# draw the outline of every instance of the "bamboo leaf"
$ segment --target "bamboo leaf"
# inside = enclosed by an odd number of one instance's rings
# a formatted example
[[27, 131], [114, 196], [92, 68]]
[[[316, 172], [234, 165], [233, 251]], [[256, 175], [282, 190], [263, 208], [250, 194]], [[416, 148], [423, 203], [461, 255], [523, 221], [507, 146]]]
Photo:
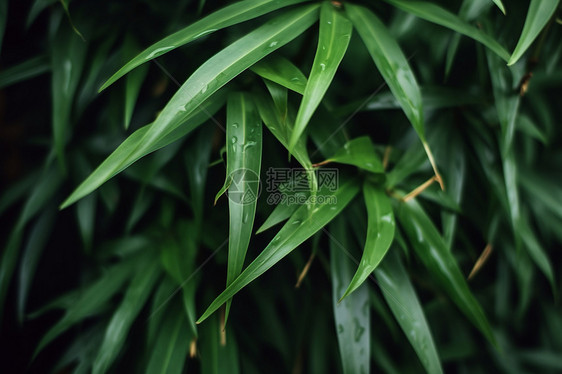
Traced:
[[349, 250], [349, 242], [347, 238], [345, 220], [339, 218], [330, 225], [330, 232], [333, 236], [330, 242], [330, 263], [332, 283], [332, 303], [341, 360], [344, 374], [368, 373], [370, 366], [370, 314], [368, 289], [366, 285], [360, 288], [352, 295], [343, 300], [338, 301], [339, 296], [351, 279], [353, 271], [353, 266], [345, 252]]
[[[262, 154], [262, 123], [257, 109], [250, 96], [242, 93], [230, 94], [227, 104], [227, 130], [226, 134], [227, 148], [227, 180], [225, 184], [228, 188], [230, 222], [229, 227], [229, 244], [227, 276], [227, 287], [242, 271], [246, 254], [252, 233], [256, 209], [260, 179], [260, 174]], [[227, 303], [225, 320], [227, 320], [231, 304], [231, 300]]]
[[[88, 178], [79, 185], [76, 189], [63, 203], [60, 208], [64, 209], [95, 190], [103, 184], [143, 156], [131, 157], [135, 150], [141, 143], [144, 136], [152, 125], [147, 125], [134, 132], [103, 162], [94, 171]], [[200, 108], [185, 119], [185, 121], [172, 132], [148, 149], [145, 154], [151, 153], [176, 141], [192, 131], [204, 122], [223, 105], [223, 96], [217, 93], [217, 97], [211, 99]]]
[[422, 141], [425, 142], [425, 134], [421, 95], [420, 89], [413, 73], [405, 57], [396, 41], [390, 34], [378, 17], [365, 7], [346, 5], [347, 14], [353, 23], [378, 69], [401, 106]]
[[531, 1], [522, 32], [518, 42], [509, 60], [508, 65], [512, 65], [516, 63], [530, 46], [548, 22], [556, 10], [561, 0], [531, 0]]
[[294, 127], [289, 140], [289, 150], [291, 151], [296, 145], [304, 131], [314, 112], [322, 100], [334, 77], [337, 69], [346, 52], [351, 37], [352, 25], [342, 12], [331, 4], [327, 2], [323, 2], [320, 14], [320, 21], [319, 40], [313, 64], [298, 112]]
[[54, 145], [60, 165], [65, 170], [65, 164], [64, 149], [71, 135], [71, 116], [74, 99], [74, 95], [80, 79], [85, 60], [87, 47], [86, 43], [66, 27], [60, 27], [52, 43], [52, 53], [51, 57], [52, 75], [52, 85], [51, 89], [53, 104], [52, 116], [53, 138]]
[[[126, 76], [124, 102], [124, 128], [128, 130], [136, 102], [143, 82], [148, 72], [148, 65], [143, 65], [142, 67], [132, 72]], [[124, 54], [129, 58], [133, 55], [138, 48], [133, 38], [128, 35], [125, 40], [122, 49]]]
[[92, 373], [96, 374], [101, 373], [106, 373], [121, 350], [132, 324], [143, 307], [151, 293], [154, 285], [159, 277], [161, 268], [155, 263], [151, 257], [146, 257], [145, 261], [141, 261], [136, 267], [136, 273], [129, 286], [120, 305], [113, 315], [107, 327], [103, 341], [93, 364]]
[[400, 203], [398, 214], [399, 221], [409, 238], [414, 250], [432, 275], [458, 307], [468, 318], [487, 338], [491, 343], [496, 344], [494, 336], [484, 312], [470, 290], [452, 254], [447, 248], [443, 239], [429, 218], [415, 199], [411, 199], [407, 202]]
[[307, 79], [300, 69], [290, 61], [283, 57], [279, 56], [270, 56], [261, 60], [251, 67], [252, 71], [262, 77], [294, 91], [302, 95], [304, 93], [307, 82]]
[[201, 37], [207, 35], [216, 31], [251, 19], [256, 18], [280, 8], [303, 2], [307, 0], [287, 0], [283, 1], [273, 0], [245, 0], [232, 4], [221, 9], [196, 22], [189, 26], [155, 43], [146, 49], [130, 61], [112, 76], [107, 81], [100, 89], [100, 92], [112, 84], [121, 77], [140, 65]]
[[[331, 199], [327, 190], [326, 199], [321, 202], [317, 201], [315, 205], [306, 204], [298, 209], [263, 251], [258, 256], [211, 304], [196, 323], [201, 323], [222, 305], [244, 287], [264, 273], [306, 240], [320, 230], [342, 211], [357, 193], [359, 188], [356, 181], [350, 180], [339, 186], [338, 190], [334, 192]], [[321, 189], [317, 192], [321, 195], [325, 190]]]
[[506, 11], [503, 3], [502, 0], [493, 0], [493, 1], [496, 5], [502, 12], [505, 16], [506, 12]]
[[48, 72], [51, 68], [49, 60], [47, 56], [37, 56], [11, 67], [7, 68], [0, 72], [0, 89], [22, 82]]
[[356, 290], [379, 265], [383, 259], [394, 240], [395, 226], [394, 216], [390, 200], [382, 187], [374, 187], [370, 183], [366, 182], [363, 187], [364, 199], [367, 209], [368, 218], [367, 235], [365, 246], [362, 257], [357, 270], [347, 289], [341, 298], [342, 300]]
[[[47, 332], [43, 337], [37, 346], [34, 355], [35, 356], [48, 344], [75, 324], [87, 317], [97, 314], [105, 305], [121, 288], [121, 287], [132, 274], [135, 269], [136, 260], [129, 260], [120, 262], [109, 269], [100, 277], [94, 282], [83, 289], [82, 292], [76, 295], [68, 295], [75, 301], [67, 307], [64, 316], [54, 325]], [[62, 299], [63, 303], [66, 300]]]
[[489, 35], [467, 23], [456, 15], [433, 3], [424, 1], [388, 0], [384, 0], [396, 7], [428, 21], [445, 27], [467, 36], [483, 44], [492, 51], [507, 62], [510, 56], [508, 51]]
[[375, 152], [374, 144], [372, 142], [369, 136], [363, 136], [349, 141], [333, 156], [320, 164], [323, 164], [333, 162], [351, 165], [373, 173], [384, 173], [384, 169], [381, 161], [379, 157]]
[[179, 307], [172, 307], [166, 312], [154, 344], [146, 370], [145, 374], [182, 374], [188, 352], [190, 340], [190, 332], [187, 325], [185, 315]]
[[390, 251], [381, 264], [375, 271], [375, 274], [387, 303], [410, 343], [416, 352], [427, 373], [434, 374], [443, 373], [439, 357], [426, 319], [425, 314], [407, 273], [396, 251]]

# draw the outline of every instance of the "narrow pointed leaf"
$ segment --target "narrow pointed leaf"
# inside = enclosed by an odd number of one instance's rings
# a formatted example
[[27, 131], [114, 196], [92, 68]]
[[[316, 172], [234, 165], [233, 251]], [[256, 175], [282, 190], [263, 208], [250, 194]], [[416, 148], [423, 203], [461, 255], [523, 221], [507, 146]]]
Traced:
[[375, 272], [376, 277], [386, 301], [392, 312], [419, 358], [427, 373], [432, 374], [439, 374], [443, 372], [438, 354], [423, 309], [408, 275], [398, 255], [394, 249], [387, 256]]
[[403, 10], [428, 21], [445, 27], [467, 36], [483, 44], [507, 62], [510, 56], [509, 52], [493, 38], [477, 28], [472, 26], [458, 16], [435, 4], [430, 2], [422, 1], [390, 0], [385, 1]]
[[425, 141], [425, 134], [421, 95], [420, 89], [405, 56], [396, 41], [379, 18], [366, 8], [358, 6], [346, 5], [347, 14], [353, 23], [378, 69], [396, 98], [399, 102], [407, 117], [423, 142]]
[[[358, 192], [359, 186], [355, 180], [350, 180], [340, 185], [338, 190], [332, 193], [326, 190], [326, 195], [333, 194], [333, 198], [327, 197], [322, 203], [318, 202], [313, 206], [306, 204], [299, 208], [268, 245], [257, 257], [211, 304], [199, 319], [198, 324], [203, 321], [234, 295], [277, 263], [297, 247], [321, 229], [342, 211]], [[321, 189], [319, 195], [325, 190]]]
[[[124, 128], [128, 130], [136, 102], [143, 82], [148, 72], [148, 65], [143, 65], [142, 67], [132, 72], [126, 77], [124, 103]], [[134, 51], [137, 50], [136, 43], [129, 35], [125, 40], [123, 47], [123, 53], [129, 57], [134, 54]]]
[[335, 324], [341, 360], [344, 374], [370, 373], [370, 339], [371, 335], [369, 299], [368, 289], [366, 285], [360, 288], [352, 295], [343, 300], [338, 301], [340, 295], [352, 277], [354, 264], [344, 251], [349, 251], [350, 242], [347, 238], [347, 230], [346, 223], [343, 218], [339, 218], [330, 225], [331, 240], [330, 245], [330, 264], [332, 284], [332, 301]]
[[415, 199], [411, 199], [407, 202], [400, 203], [398, 214], [399, 221], [410, 241], [414, 250], [431, 274], [454, 302], [457, 306], [468, 318], [488, 339], [491, 343], [496, 344], [494, 336], [487, 319], [480, 305], [470, 290], [466, 281], [453, 255], [447, 248], [445, 242], [432, 222]]
[[[143, 127], [133, 133], [101, 164], [96, 169], [85, 181], [81, 183], [71, 195], [61, 204], [61, 209], [65, 208], [92, 192], [143, 156], [132, 158], [130, 156], [141, 143], [144, 136], [152, 124]], [[194, 112], [178, 127], [172, 132], [148, 149], [145, 154], [150, 153], [170, 144], [188, 134], [204, 122], [223, 105], [223, 96], [219, 95], [203, 105], [200, 109]]]
[[246, 0], [235, 3], [217, 11], [185, 28], [174, 33], [152, 45], [146, 49], [130, 61], [112, 76], [99, 90], [102, 91], [131, 70], [142, 64], [160, 56], [192, 41], [216, 31], [251, 19], [256, 18], [280, 8], [303, 2], [307, 0]]
[[305, 88], [307, 83], [307, 79], [300, 69], [290, 61], [283, 57], [279, 56], [271, 56], [260, 61], [251, 67], [252, 71], [262, 77], [301, 94], [304, 94]]
[[[228, 183], [229, 211], [229, 244], [227, 278], [227, 287], [239, 275], [243, 267], [252, 232], [256, 209], [259, 185], [262, 154], [262, 123], [257, 109], [249, 95], [241, 93], [233, 93], [229, 98], [227, 104], [227, 130], [226, 134], [227, 148], [227, 178], [232, 180]], [[227, 303], [225, 320], [227, 319], [231, 301]]]
[[348, 141], [338, 152], [323, 163], [334, 162], [352, 165], [367, 171], [374, 173], [383, 173], [384, 169], [379, 156], [375, 152], [374, 144], [373, 144], [369, 136], [364, 136]]
[[190, 333], [185, 315], [179, 307], [175, 307], [166, 312], [151, 352], [145, 374], [182, 374], [188, 352], [190, 341]]
[[352, 30], [352, 24], [341, 11], [328, 2], [323, 2], [320, 14], [320, 21], [319, 40], [313, 64], [298, 112], [293, 131], [290, 137], [289, 144], [289, 151], [294, 148], [304, 131], [314, 112], [322, 100], [334, 77], [337, 69], [347, 50], [351, 36]]
[[45, 73], [49, 71], [51, 67], [49, 59], [45, 56], [37, 56], [16, 65], [3, 70], [0, 73], [0, 89], [35, 77]]
[[[99, 278], [94, 282], [86, 287], [76, 296], [68, 295], [73, 299], [73, 303], [68, 306], [63, 317], [54, 325], [47, 332], [38, 344], [34, 355], [36, 355], [49, 343], [75, 324], [87, 317], [97, 314], [106, 303], [120, 290], [122, 285], [131, 275], [135, 268], [135, 261], [126, 261], [118, 264], [109, 269]], [[62, 299], [63, 302], [67, 299]]]
[[296, 202], [290, 201], [294, 197], [295, 200], [300, 199], [307, 200], [308, 197], [306, 193], [302, 192], [299, 192], [286, 198], [284, 197], [288, 195], [283, 195], [279, 194], [280, 201], [275, 201], [276, 197], [271, 198], [272, 194], [268, 199], [268, 203], [277, 203], [277, 205], [269, 216], [256, 233], [260, 233], [267, 230], [272, 227], [279, 223], [284, 221], [291, 217], [296, 210], [302, 205]]
[[493, 1], [496, 5], [502, 12], [505, 16], [506, 12], [506, 11], [503, 3], [502, 0], [493, 0]]
[[239, 354], [238, 349], [233, 332], [227, 327], [221, 327], [219, 324], [219, 316], [212, 316], [209, 320], [202, 328], [200, 343], [201, 351], [200, 350], [201, 362], [201, 374], [240, 374]]
[[52, 75], [52, 85], [51, 89], [53, 104], [52, 117], [53, 137], [54, 147], [56, 151], [59, 162], [64, 169], [65, 165], [64, 148], [71, 135], [71, 116], [75, 92], [78, 85], [84, 64], [87, 46], [85, 42], [77, 35], [72, 32], [66, 27], [61, 27], [52, 43], [52, 53], [51, 57]]
[[315, 22], [317, 18], [317, 5], [310, 5], [286, 12], [275, 18], [236, 41], [209, 59], [198, 69], [194, 72], [169, 101], [152, 125], [147, 128], [139, 138], [130, 144], [131, 148], [125, 149], [121, 152], [124, 161], [110, 168], [105, 177], [110, 177], [130, 164], [153, 150], [155, 146], [172, 134], [181, 125], [215, 92], [231, 80], [256, 62], [297, 37]]
[[364, 198], [367, 209], [368, 218], [367, 235], [365, 246], [362, 257], [357, 270], [342, 298], [342, 300], [359, 287], [379, 265], [393, 242], [395, 230], [395, 223], [394, 216], [390, 200], [382, 187], [376, 187], [366, 182], [363, 187]]
[[531, 1], [522, 32], [518, 42], [509, 60], [508, 65], [512, 65], [516, 63], [530, 46], [549, 21], [559, 5], [560, 0], [531, 0]]
[[137, 316], [143, 307], [151, 293], [152, 289], [160, 274], [160, 267], [154, 262], [152, 258], [147, 257], [145, 261], [140, 262], [137, 266], [136, 271], [136, 275], [133, 277], [121, 303], [113, 315], [106, 330], [105, 335], [93, 365], [92, 373], [97, 374], [106, 373], [121, 350], [124, 344], [130, 329]]

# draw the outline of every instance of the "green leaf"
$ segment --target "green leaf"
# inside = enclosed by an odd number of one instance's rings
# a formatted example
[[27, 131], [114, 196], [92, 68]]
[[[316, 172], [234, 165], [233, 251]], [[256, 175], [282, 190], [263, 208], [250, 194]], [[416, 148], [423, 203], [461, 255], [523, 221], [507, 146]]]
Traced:
[[366, 46], [378, 69], [401, 106], [422, 141], [425, 142], [425, 134], [421, 95], [420, 89], [406, 58], [395, 40], [378, 17], [365, 7], [346, 5], [346, 11]]
[[31, 58], [14, 66], [4, 69], [0, 73], [0, 89], [4, 88], [17, 83], [33, 78], [49, 71], [51, 67], [47, 56], [43, 55]]
[[[124, 128], [128, 130], [136, 102], [142, 85], [148, 72], [148, 65], [143, 65], [142, 67], [132, 72], [126, 77], [124, 103]], [[125, 39], [122, 49], [123, 53], [129, 58], [133, 55], [138, 48], [134, 39], [128, 35]]]
[[394, 216], [390, 200], [382, 187], [376, 187], [367, 182], [363, 185], [364, 199], [367, 209], [368, 218], [367, 235], [364, 251], [360, 263], [356, 272], [347, 289], [341, 298], [343, 300], [363, 283], [382, 261], [393, 241], [395, 230], [395, 223]]
[[20, 268], [18, 274], [18, 279], [17, 312], [18, 322], [23, 322], [25, 316], [27, 299], [41, 255], [50, 236], [54, 224], [56, 220], [56, 208], [51, 205], [43, 211], [30, 231], [26, 245], [22, 255]]
[[[242, 93], [235, 93], [230, 95], [227, 104], [227, 129], [226, 133], [227, 151], [227, 180], [224, 185], [228, 187], [229, 209], [229, 244], [227, 278], [227, 287], [242, 271], [246, 254], [252, 233], [257, 203], [262, 155], [262, 123], [257, 109], [249, 95]], [[225, 320], [227, 320], [231, 304], [231, 300], [227, 303]]]
[[331, 193], [322, 189], [318, 191], [319, 196], [326, 192], [326, 198], [313, 205], [308, 203], [299, 208], [263, 251], [257, 257], [211, 304], [196, 323], [201, 323], [222, 305], [244, 287], [264, 273], [306, 240], [320, 230], [342, 211], [358, 192], [359, 186], [355, 180], [350, 180], [340, 185], [337, 191]]
[[300, 94], [304, 94], [305, 88], [307, 83], [307, 79], [300, 69], [287, 59], [283, 57], [274, 55], [261, 60], [255, 64], [250, 68], [253, 72], [264, 78], [269, 80]]
[[293, 149], [302, 135], [314, 112], [322, 100], [334, 77], [337, 69], [346, 52], [351, 37], [352, 29], [352, 24], [341, 11], [328, 2], [323, 2], [320, 14], [320, 27], [318, 44], [312, 67], [298, 112], [294, 127], [289, 140], [289, 151]]
[[556, 294], [556, 284], [553, 270], [551, 262], [548, 256], [545, 252], [534, 233], [530, 228], [528, 220], [522, 220], [521, 226], [517, 226], [530, 258], [534, 261], [537, 266], [543, 273], [550, 283], [553, 293]]
[[136, 267], [136, 273], [129, 286], [120, 305], [113, 315], [106, 330], [104, 338], [93, 365], [92, 374], [106, 373], [122, 349], [132, 324], [150, 296], [153, 288], [160, 275], [161, 269], [151, 256], [146, 256], [145, 260], [139, 262]]
[[145, 374], [182, 374], [188, 352], [190, 341], [190, 333], [185, 315], [179, 307], [174, 304], [175, 307], [170, 308], [166, 311], [152, 350], [150, 356]]
[[60, 208], [63, 209], [92, 192], [114, 176], [122, 171], [143, 156], [159, 149], [178, 140], [192, 131], [207, 120], [209, 116], [216, 112], [223, 103], [223, 99], [222, 95], [218, 95], [186, 118], [184, 122], [173, 131], [163, 138], [149, 149], [142, 156], [132, 157], [131, 156], [141, 143], [144, 136], [152, 125], [145, 126], [136, 131], [132, 134], [83, 182], [78, 187], [63, 203]]
[[353, 265], [345, 252], [349, 250], [350, 243], [347, 237], [345, 219], [339, 218], [330, 225], [331, 240], [330, 245], [330, 263], [332, 283], [332, 303], [341, 360], [344, 374], [368, 373], [370, 366], [370, 334], [371, 336], [369, 298], [368, 289], [366, 285], [360, 288], [352, 295], [343, 300], [338, 301], [339, 296], [351, 279], [353, 271]]
[[372, 142], [369, 136], [363, 136], [349, 141], [333, 156], [320, 164], [324, 164], [330, 162], [334, 162], [351, 165], [373, 173], [384, 173], [384, 169], [381, 161], [379, 157], [375, 152], [374, 144]]
[[505, 16], [506, 12], [505, 8], [502, 1], [503, 0], [492, 0], [496, 5], [502, 12]]
[[531, 0], [531, 1], [522, 32], [518, 42], [509, 60], [508, 65], [512, 65], [518, 61], [543, 29], [550, 19], [558, 7], [560, 0]]
[[443, 373], [439, 357], [422, 307], [406, 271], [399, 256], [395, 250], [391, 250], [375, 272], [376, 277], [388, 305], [410, 343], [416, 352], [427, 373], [434, 374]]
[[[285, 148], [289, 150], [289, 138], [293, 128], [289, 117], [283, 113], [280, 113], [273, 101], [262, 96], [256, 96], [256, 102], [258, 106], [259, 112], [263, 122], [270, 131]], [[305, 140], [301, 139], [290, 152], [301, 165], [306, 169], [311, 169], [312, 165], [308, 153]]]
[[75, 93], [77, 87], [81, 76], [86, 54], [87, 47], [86, 43], [66, 27], [61, 26], [52, 42], [51, 50], [52, 82], [52, 86], [51, 90], [53, 103], [52, 112], [53, 139], [55, 148], [60, 165], [65, 171], [65, 163], [64, 148], [71, 136], [71, 116]]
[[283, 221], [284, 221], [291, 217], [294, 212], [302, 205], [295, 201], [298, 199], [307, 200], [308, 196], [305, 192], [296, 192], [288, 196], [285, 193], [277, 195], [270, 195], [267, 201], [271, 204], [277, 204], [273, 211], [262, 225], [257, 231], [256, 234], [263, 232]]
[[245, 0], [233, 4], [223, 8], [159, 41], [146, 49], [130, 61], [112, 76], [107, 81], [100, 89], [100, 92], [133, 69], [142, 64], [160, 56], [192, 41], [216, 31], [251, 19], [256, 18], [280, 8], [303, 2], [307, 0]]
[[[233, 43], [208, 60], [197, 70], [189, 78], [169, 101], [153, 124], [135, 132], [128, 140], [127, 147], [123, 144], [79, 187], [63, 205], [64, 207], [98, 187], [102, 183], [138, 159], [168, 143], [167, 139], [189, 118], [200, 110], [200, 106], [215, 92], [243, 71], [265, 56], [289, 42], [303, 32], [314, 23], [317, 17], [317, 5], [303, 6], [279, 16]], [[199, 123], [194, 122], [188, 132]]]
[[200, 343], [201, 351], [200, 350], [201, 362], [201, 374], [240, 374], [239, 354], [238, 349], [233, 332], [227, 327], [219, 325], [218, 316], [214, 316], [209, 319], [208, 323], [202, 327]]
[[413, 248], [428, 270], [458, 307], [468, 318], [487, 338], [491, 343], [496, 344], [494, 336], [484, 312], [470, 290], [462, 273], [453, 255], [447, 248], [443, 239], [432, 222], [415, 199], [411, 199], [407, 202], [400, 203], [398, 210], [399, 221], [409, 238]]
[[[118, 264], [114, 265], [92, 283], [84, 288], [74, 299], [74, 302], [67, 307], [64, 315], [56, 324], [51, 327], [43, 337], [37, 346], [34, 355], [35, 356], [48, 344], [75, 324], [86, 318], [98, 313], [105, 305], [121, 288], [124, 283], [133, 274], [138, 257], [133, 260], [119, 262]], [[63, 303], [66, 300], [62, 299]]]
[[482, 31], [472, 26], [454, 14], [439, 6], [433, 3], [422, 1], [390, 0], [385, 1], [405, 11], [415, 15], [430, 22], [435, 23], [467, 36], [483, 44], [507, 62], [510, 56], [509, 52], [494, 39]]

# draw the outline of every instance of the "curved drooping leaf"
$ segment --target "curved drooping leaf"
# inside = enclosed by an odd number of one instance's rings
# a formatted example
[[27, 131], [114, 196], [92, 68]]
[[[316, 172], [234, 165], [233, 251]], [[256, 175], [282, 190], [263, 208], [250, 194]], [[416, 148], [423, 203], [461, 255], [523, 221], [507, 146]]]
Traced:
[[356, 180], [350, 180], [343, 183], [340, 179], [340, 187], [334, 192], [328, 191], [323, 195], [324, 189], [320, 189], [317, 196], [324, 196], [323, 200], [301, 206], [293, 215], [268, 245], [256, 258], [210, 305], [197, 322], [201, 323], [228, 300], [243, 288], [261, 275], [327, 224], [342, 211], [358, 192], [359, 188]]
[[346, 12], [353, 23], [378, 69], [401, 106], [422, 141], [425, 142], [425, 134], [421, 95], [420, 89], [406, 58], [395, 40], [378, 17], [367, 8], [356, 6], [346, 5]]
[[339, 150], [336, 154], [320, 164], [325, 164], [331, 162], [346, 164], [355, 166], [364, 170], [374, 173], [383, 173], [384, 169], [380, 157], [376, 154], [374, 146], [369, 136], [364, 136], [350, 140], [346, 143], [343, 148]]
[[185, 28], [155, 43], [136, 56], [112, 76], [107, 81], [100, 89], [100, 92], [133, 69], [142, 64], [160, 56], [192, 41], [216, 31], [251, 19], [256, 18], [280, 8], [303, 2], [308, 0], [243, 0], [225, 7], [213, 13]]
[[[256, 210], [259, 186], [262, 155], [262, 123], [257, 109], [250, 95], [242, 93], [234, 93], [229, 96], [227, 104], [227, 127], [226, 131], [227, 173], [224, 190], [228, 186], [229, 210], [229, 243], [227, 277], [227, 287], [239, 275], [242, 270], [252, 232]], [[231, 304], [231, 300], [227, 303], [225, 320], [227, 320]]]
[[[123, 144], [64, 202], [63, 207], [67, 206], [81, 197], [92, 191], [104, 182], [140, 158], [158, 148], [188, 119], [192, 116], [211, 95], [236, 76], [259, 60], [292, 40], [313, 24], [317, 18], [317, 5], [309, 5], [287, 12], [277, 17], [238, 40], [208, 60], [198, 69], [191, 76], [170, 100], [152, 125], [137, 131], [129, 138], [127, 146]], [[190, 131], [198, 125], [192, 125], [186, 132]]]
[[[152, 123], [139, 129], [132, 134], [91, 173], [73, 192], [63, 203], [60, 208], [64, 209], [95, 190], [103, 184], [142, 157], [130, 157], [141, 143], [144, 136], [152, 125]], [[145, 155], [168, 145], [178, 140], [192, 131], [203, 123], [223, 105], [225, 96], [217, 92], [217, 96], [212, 98], [195, 111], [181, 124], [172, 132], [162, 138], [149, 149], [146, 151]]]
[[320, 14], [320, 27], [318, 44], [312, 67], [299, 109], [296, 118], [294, 127], [289, 140], [289, 151], [293, 149], [301, 137], [314, 112], [322, 100], [330, 85], [335, 75], [337, 69], [347, 50], [351, 36], [352, 30], [352, 24], [341, 11], [328, 2], [323, 2]]
[[438, 181], [443, 189], [440, 176], [431, 152], [426, 140], [425, 133], [421, 93], [415, 77], [404, 55], [395, 39], [376, 15], [366, 8], [359, 6], [346, 5], [346, 11], [354, 26], [357, 30], [375, 64], [394, 95], [399, 102], [404, 112], [420, 138]]
[[556, 10], [561, 0], [531, 0], [531, 1], [522, 32], [518, 42], [509, 60], [508, 65], [512, 65], [516, 63], [530, 46], [549, 21]]
[[145, 261], [141, 261], [137, 266], [135, 276], [133, 277], [121, 303], [113, 315], [108, 325], [92, 369], [92, 374], [101, 374], [106, 373], [120, 352], [124, 344], [130, 329], [133, 323], [151, 294], [153, 287], [157, 280], [161, 271], [161, 267], [155, 262], [153, 258], [147, 257]]
[[436, 4], [431, 2], [421, 1], [391, 0], [384, 0], [387, 2], [405, 11], [413, 14], [430, 22], [435, 23], [467, 36], [483, 44], [503, 59], [507, 62], [510, 56], [509, 52], [492, 37], [480, 30], [472, 26], [457, 16]]
[[401, 202], [398, 208], [398, 215], [399, 221], [410, 241], [414, 250], [432, 275], [458, 307], [468, 318], [487, 338], [491, 343], [496, 344], [494, 336], [487, 319], [481, 307], [470, 290], [464, 276], [461, 272], [453, 255], [447, 248], [445, 242], [432, 222], [415, 198], [406, 202]]
[[395, 230], [395, 223], [393, 210], [389, 198], [382, 187], [376, 187], [367, 182], [363, 185], [364, 199], [368, 214], [367, 235], [363, 254], [357, 270], [347, 289], [341, 298], [345, 298], [360, 286], [377, 267], [382, 261], [393, 241]]
[[292, 62], [281, 56], [271, 56], [258, 62], [250, 68], [252, 71], [262, 77], [294, 91], [303, 95], [307, 83], [307, 79], [298, 67], [293, 64]]
[[332, 284], [332, 302], [340, 355], [344, 374], [368, 373], [370, 366], [370, 314], [368, 289], [366, 285], [360, 288], [352, 295], [343, 300], [338, 300], [339, 296], [351, 279], [353, 271], [353, 263], [344, 251], [348, 251], [350, 243], [347, 237], [346, 223], [343, 218], [338, 217], [330, 226], [330, 264]]
[[386, 301], [392, 312], [419, 358], [424, 367], [429, 374], [438, 374], [443, 373], [440, 361], [423, 309], [408, 275], [396, 251], [391, 250], [387, 255], [382, 263], [375, 271], [376, 277]]

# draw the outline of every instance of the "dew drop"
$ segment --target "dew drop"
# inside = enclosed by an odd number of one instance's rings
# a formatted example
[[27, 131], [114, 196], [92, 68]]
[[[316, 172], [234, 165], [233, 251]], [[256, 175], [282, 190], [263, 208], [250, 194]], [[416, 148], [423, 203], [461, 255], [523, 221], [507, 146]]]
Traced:
[[218, 29], [211, 29], [204, 31], [200, 33], [193, 37], [193, 39], [197, 39], [198, 38], [209, 34], [217, 30]]
[[355, 318], [354, 319], [354, 340], [357, 342], [359, 342], [362, 336], [365, 331], [365, 328], [360, 325], [359, 321]]
[[300, 225], [301, 223], [301, 221], [300, 220], [296, 220], [291, 224], [296, 225]]
[[233, 128], [237, 129], [239, 126], [239, 124], [237, 123], [233, 123], [232, 126]]
[[243, 217], [242, 221], [245, 225], [248, 222], [249, 218], [249, 212], [246, 212]]
[[290, 81], [294, 82], [298, 82], [301, 80], [297, 77], [294, 77], [290, 79], [292, 80]]
[[152, 59], [153, 58], [157, 55], [160, 55], [167, 51], [171, 50], [172, 49], [176, 47], [174, 46], [169, 46], [167, 47], [162, 47], [155, 50], [149, 54], [146, 58], [146, 60]]
[[326, 64], [322, 63], [320, 65], [322, 71], [324, 71], [326, 68]]
[[344, 328], [342, 324], [338, 324], [338, 334], [342, 334], [344, 332]]
[[207, 91], [208, 87], [208, 85], [206, 85], [202, 88], [201, 93], [203, 94]]
[[269, 46], [270, 48], [275, 47], [278, 43], [278, 41], [274, 41], [270, 43]]
[[249, 141], [245, 144], [244, 144], [243, 148], [243, 152], [244, 152], [248, 149], [253, 147], [257, 144], [256, 143], [255, 141]]
[[236, 138], [238, 137], [234, 136], [231, 138], [231, 143], [234, 144], [236, 143], [238, 139]]

